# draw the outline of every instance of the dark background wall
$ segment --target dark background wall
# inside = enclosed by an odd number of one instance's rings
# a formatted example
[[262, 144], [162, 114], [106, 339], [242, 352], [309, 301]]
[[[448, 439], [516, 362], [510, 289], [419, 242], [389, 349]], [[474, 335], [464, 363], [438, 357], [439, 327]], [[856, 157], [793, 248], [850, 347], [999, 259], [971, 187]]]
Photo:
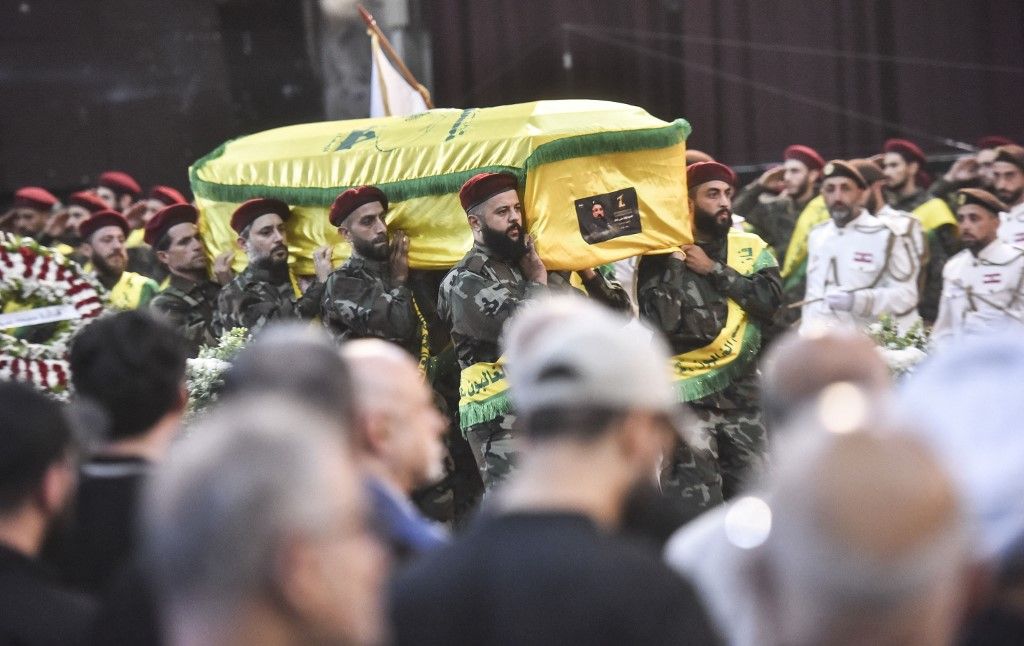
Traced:
[[[1024, 139], [1024, 3], [1017, 0], [950, 0], [910, 1], [870, 0], [562, 0], [435, 0], [429, 3], [429, 22], [437, 47], [434, 58], [435, 97], [439, 105], [491, 105], [541, 98], [593, 97], [638, 104], [663, 119], [685, 116], [695, 128], [689, 143], [735, 165], [777, 160], [786, 144], [800, 142], [815, 146], [827, 157], [875, 154], [886, 136], [905, 136], [918, 141], [927, 152], [954, 152], [942, 140], [949, 138], [972, 143], [981, 135], [998, 133]], [[563, 55], [571, 53], [571, 69], [565, 69]]]
[[[411, 0], [412, 30], [432, 43], [432, 91], [438, 106], [485, 106], [547, 98], [601, 98], [637, 104], [664, 119], [686, 116], [695, 128], [690, 143], [736, 165], [771, 162], [789, 142], [816, 145], [827, 157], [875, 153], [884, 137], [901, 134], [918, 140], [929, 153], [955, 152], [943, 139], [972, 142], [981, 134], [998, 133], [1024, 140], [1024, 3], [1017, 0], [931, 1], [843, 0]], [[164, 183], [187, 189], [186, 166], [228, 138], [272, 127], [324, 118], [322, 23], [318, 0], [1, 0], [0, 11], [0, 201], [18, 185], [41, 184], [61, 193], [89, 184], [101, 170], [119, 168], [135, 174], [143, 184]], [[366, 38], [361, 28], [345, 30], [345, 39]]]

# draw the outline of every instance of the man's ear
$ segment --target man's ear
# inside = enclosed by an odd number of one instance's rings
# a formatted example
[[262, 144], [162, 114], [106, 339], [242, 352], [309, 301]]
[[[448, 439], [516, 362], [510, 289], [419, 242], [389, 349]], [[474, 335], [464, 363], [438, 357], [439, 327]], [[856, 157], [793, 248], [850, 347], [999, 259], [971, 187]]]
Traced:
[[69, 458], [65, 457], [60, 460], [50, 464], [42, 478], [38, 494], [38, 500], [41, 508], [50, 516], [56, 515], [62, 510], [74, 487], [75, 479], [75, 473], [69, 462]]
[[467, 214], [467, 220], [472, 231], [476, 231], [480, 230], [481, 226], [481, 222], [478, 216], [474, 214]]
[[246, 251], [247, 240], [240, 236], [236, 238], [236, 246], [243, 251]]
[[808, 184], [811, 185], [816, 184], [820, 180], [821, 176], [821, 171], [817, 169], [810, 169], [808, 173]]
[[349, 227], [344, 224], [337, 227], [337, 231], [347, 242], [351, 243], [351, 231]]
[[907, 163], [908, 172], [908, 176], [915, 179], [920, 171], [920, 163], [916, 161], [912, 161]]
[[154, 252], [158, 261], [162, 264], [167, 265], [168, 263], [168, 251], [163, 251], [158, 250]]
[[81, 248], [82, 252], [87, 258], [91, 258], [94, 252], [93, 248], [90, 243], [86, 242], [81, 242]]

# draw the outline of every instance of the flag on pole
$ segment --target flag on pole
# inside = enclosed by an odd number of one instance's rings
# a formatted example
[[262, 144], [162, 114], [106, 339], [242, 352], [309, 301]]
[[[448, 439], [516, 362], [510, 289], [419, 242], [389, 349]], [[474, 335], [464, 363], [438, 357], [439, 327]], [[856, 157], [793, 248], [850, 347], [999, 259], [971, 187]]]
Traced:
[[372, 63], [370, 97], [370, 118], [393, 116], [408, 116], [426, 111], [428, 108], [421, 93], [411, 85], [406, 80], [393, 66], [383, 51], [377, 34], [371, 32], [371, 55]]

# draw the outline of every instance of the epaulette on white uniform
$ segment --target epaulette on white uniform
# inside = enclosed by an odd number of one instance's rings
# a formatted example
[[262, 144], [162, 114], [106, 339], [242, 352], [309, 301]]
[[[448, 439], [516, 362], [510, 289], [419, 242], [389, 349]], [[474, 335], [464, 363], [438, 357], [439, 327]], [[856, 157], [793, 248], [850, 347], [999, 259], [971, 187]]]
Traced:
[[[864, 328], [883, 314], [892, 314], [901, 329], [907, 329], [917, 321], [917, 282], [920, 264], [913, 241], [914, 225], [906, 224], [897, 230], [908, 235], [899, 235], [894, 226], [862, 210], [858, 216], [844, 227], [837, 227], [830, 219], [811, 229], [808, 242], [807, 288], [802, 316], [801, 330], [807, 331], [820, 326]], [[854, 294], [853, 306], [850, 312], [833, 311], [823, 297], [830, 288], [838, 288]]]
[[933, 331], [932, 341], [938, 345], [961, 335], [982, 335], [1004, 325], [1024, 325], [1024, 251], [997, 239], [984, 248], [976, 257], [968, 250], [961, 251], [947, 262], [943, 271], [943, 290], [937, 319]]

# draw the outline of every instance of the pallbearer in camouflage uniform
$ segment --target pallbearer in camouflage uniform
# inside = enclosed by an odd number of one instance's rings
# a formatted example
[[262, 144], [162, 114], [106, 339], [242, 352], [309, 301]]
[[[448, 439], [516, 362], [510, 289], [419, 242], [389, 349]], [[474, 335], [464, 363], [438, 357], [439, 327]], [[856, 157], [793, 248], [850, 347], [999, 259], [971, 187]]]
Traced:
[[508, 475], [514, 463], [513, 417], [506, 393], [507, 387], [498, 343], [505, 323], [523, 301], [547, 291], [547, 271], [526, 234], [516, 178], [508, 173], [481, 173], [468, 180], [459, 192], [474, 238], [474, 246], [446, 276], [439, 291], [438, 314], [450, 327], [452, 340], [461, 367], [460, 400], [460, 425], [474, 453], [485, 486], [488, 490]]
[[198, 213], [195, 207], [185, 202], [163, 207], [155, 213], [145, 227], [145, 243], [153, 249], [159, 262], [165, 266], [169, 273], [168, 282], [150, 304], [151, 309], [173, 327], [179, 330], [190, 344], [191, 356], [196, 356], [201, 345], [215, 345], [220, 335], [214, 326], [214, 315], [221, 284], [230, 281], [232, 276], [229, 264], [233, 253], [228, 251], [220, 255], [214, 263], [215, 274], [220, 283], [209, 280], [209, 264], [205, 254], [197, 225]]
[[231, 217], [231, 226], [238, 234], [237, 243], [247, 254], [249, 263], [245, 270], [223, 288], [218, 297], [216, 325], [219, 330], [228, 331], [235, 327], [244, 327], [255, 333], [273, 319], [312, 319], [319, 314], [324, 281], [331, 270], [331, 249], [326, 246], [316, 249], [313, 257], [316, 274], [316, 281], [302, 294], [289, 270], [287, 240], [284, 223], [292, 215], [287, 205], [278, 199], [255, 198], [242, 203]]
[[662, 470], [662, 486], [667, 493], [680, 496], [697, 507], [709, 507], [735, 494], [749, 471], [765, 460], [766, 441], [759, 403], [756, 366], [761, 345], [762, 327], [767, 326], [783, 302], [778, 264], [761, 237], [731, 228], [731, 198], [737, 177], [731, 169], [716, 162], [701, 162], [688, 167], [689, 204], [694, 220], [696, 242], [670, 254], [643, 256], [639, 267], [640, 281], [638, 296], [641, 317], [665, 334], [674, 354], [672, 365], [679, 400], [689, 403], [699, 419], [689, 447], [681, 444]]
[[329, 221], [352, 246], [352, 253], [347, 261], [327, 278], [322, 301], [322, 321], [337, 339], [380, 338], [399, 345], [420, 361], [424, 351], [425, 331], [415, 304], [412, 290], [406, 284], [409, 276], [408, 257], [408, 237], [401, 231], [396, 232], [390, 241], [385, 220], [389, 202], [382, 191], [371, 185], [348, 189], [337, 197], [329, 212]]

